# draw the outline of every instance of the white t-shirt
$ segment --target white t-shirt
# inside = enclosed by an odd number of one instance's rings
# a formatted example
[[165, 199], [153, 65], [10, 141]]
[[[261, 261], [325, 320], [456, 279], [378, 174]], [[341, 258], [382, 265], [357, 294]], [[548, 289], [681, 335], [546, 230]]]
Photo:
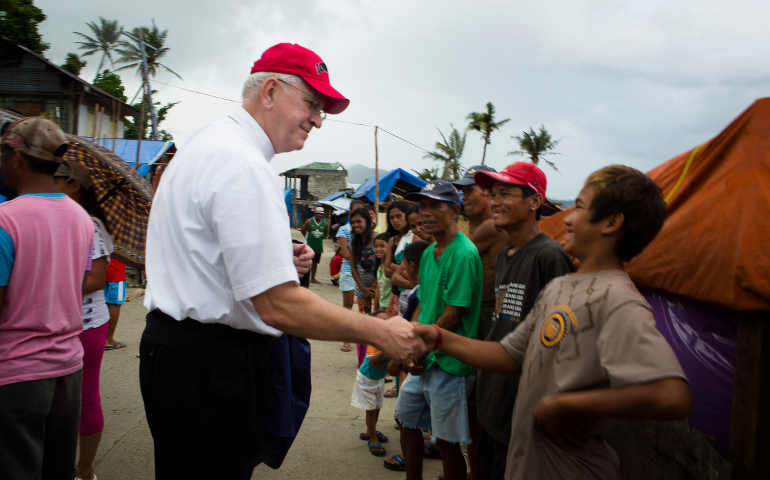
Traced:
[[[104, 289], [100, 288], [93, 292], [83, 295], [82, 308], [82, 313], [83, 329], [86, 330], [100, 327], [109, 321], [109, 311], [105, 300]], [[110, 256], [113, 251], [113, 246], [112, 239], [101, 221], [95, 217], [91, 217], [94, 224], [94, 233], [92, 261], [101, 258]]]
[[178, 150], [173, 161], [163, 175], [152, 205], [148, 226], [146, 260], [147, 285], [144, 306], [150, 310], [157, 309], [178, 320], [190, 318], [206, 323], [219, 323], [277, 337], [283, 332], [264, 324], [249, 299], [282, 283], [299, 282], [294, 265], [289, 220], [278, 175], [268, 162], [275, 153], [270, 140], [254, 119], [240, 105], [222, 119], [203, 128]]

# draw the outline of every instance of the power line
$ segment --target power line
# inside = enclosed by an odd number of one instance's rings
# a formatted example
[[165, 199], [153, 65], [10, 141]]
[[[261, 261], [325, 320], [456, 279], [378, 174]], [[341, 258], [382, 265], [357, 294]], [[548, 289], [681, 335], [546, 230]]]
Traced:
[[[175, 88], [189, 92], [231, 102], [237, 103], [239, 101], [228, 98], [219, 96], [196, 90], [178, 86], [155, 80], [155, 82], [170, 87]], [[429, 153], [428, 150], [403, 137], [396, 134], [380, 126], [379, 129], [395, 138], [404, 142], [424, 152]], [[328, 123], [328, 121], [372, 128], [376, 126], [368, 123], [349, 121], [327, 117], [324, 121]]]

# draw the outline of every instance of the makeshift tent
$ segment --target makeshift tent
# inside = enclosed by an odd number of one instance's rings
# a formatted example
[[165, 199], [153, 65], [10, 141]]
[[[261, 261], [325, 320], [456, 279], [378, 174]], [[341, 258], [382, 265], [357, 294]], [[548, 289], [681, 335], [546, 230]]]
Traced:
[[349, 192], [340, 192], [324, 198], [314, 203], [332, 208], [333, 210], [332, 215], [340, 215], [346, 213], [350, 208], [351, 200], [349, 196]]
[[[661, 188], [668, 205], [668, 214], [663, 228], [651, 244], [627, 265], [627, 271], [639, 287], [660, 290], [739, 311], [770, 311], [770, 252], [766, 245], [770, 235], [770, 110], [770, 98], [759, 99], [713, 139], [654, 168], [648, 174]], [[543, 220], [541, 224], [544, 231], [559, 241], [566, 235], [563, 219], [571, 209]]]
[[139, 166], [138, 170], [141, 176], [146, 176], [153, 164], [163, 158], [163, 155], [170, 150], [175, 151], [175, 145], [173, 141], [148, 140], [142, 140], [140, 147], [137, 139], [121, 139], [101, 138], [95, 141], [91, 138], [87, 137], [82, 137], [107, 149], [112, 151], [114, 141], [114, 153], [125, 161], [136, 166], [136, 158], [137, 148], [139, 148]]
[[[391, 193], [395, 193], [399, 195], [403, 196], [407, 193], [420, 190], [427, 182], [415, 176], [400, 168], [397, 168], [380, 177], [379, 180], [379, 202], [383, 202]], [[371, 176], [364, 181], [355, 191], [351, 196], [353, 199], [365, 197], [374, 204], [375, 188], [375, 177]]]
[[[736, 344], [738, 324], [747, 312], [770, 311], [770, 254], [764, 244], [770, 236], [770, 135], [770, 98], [759, 99], [714, 138], [654, 168], [648, 174], [660, 186], [667, 204], [667, 218], [661, 231], [643, 252], [626, 265], [627, 271], [654, 309], [657, 326], [674, 350], [687, 376], [693, 398], [690, 424], [714, 438], [721, 454], [727, 455], [729, 440], [737, 348]], [[566, 233], [563, 221], [570, 209], [540, 221], [543, 231], [557, 240], [564, 240]]]

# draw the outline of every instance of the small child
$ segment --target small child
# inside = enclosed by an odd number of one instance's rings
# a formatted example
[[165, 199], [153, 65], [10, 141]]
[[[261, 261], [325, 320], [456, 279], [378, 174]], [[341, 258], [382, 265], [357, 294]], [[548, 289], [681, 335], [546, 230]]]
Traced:
[[375, 237], [374, 244], [374, 252], [379, 264], [376, 275], [376, 283], [374, 299], [375, 299], [374, 312], [376, 314], [386, 310], [390, 302], [391, 290], [391, 281], [385, 273], [385, 257], [387, 253], [388, 243], [388, 236], [384, 233], [380, 233]]
[[[365, 418], [366, 432], [360, 434], [360, 440], [368, 440], [368, 447], [371, 454], [380, 457], [385, 455], [386, 451], [382, 444], [388, 441], [387, 437], [376, 429], [379, 413], [382, 406], [384, 393], [384, 381], [388, 359], [374, 346], [368, 344], [366, 355], [357, 373], [352, 395], [351, 406], [366, 410]], [[381, 313], [378, 318], [387, 319], [387, 314]]]
[[601, 436], [602, 417], [653, 419], [681, 419], [689, 414], [691, 398], [685, 376], [675, 354], [655, 326], [653, 311], [623, 269], [623, 263], [632, 259], [650, 243], [663, 225], [666, 210], [659, 187], [644, 174], [630, 167], [613, 165], [592, 173], [577, 197], [574, 210], [563, 219], [568, 230], [564, 250], [581, 261], [578, 272], [553, 279], [541, 292], [530, 312], [517, 328], [498, 342], [473, 340], [430, 325], [417, 325], [417, 331], [427, 343], [479, 369], [507, 373], [522, 372], [514, 408], [505, 479], [620, 479], [620, 468], [617, 455]]
[[[343, 259], [340, 253], [340, 249], [341, 248], [337, 247], [335, 254], [331, 261], [329, 266], [330, 272], [330, 276], [332, 284], [339, 287], [339, 279], [341, 274], [341, 270], [342, 264]], [[336, 244], [336, 238], [335, 241]]]

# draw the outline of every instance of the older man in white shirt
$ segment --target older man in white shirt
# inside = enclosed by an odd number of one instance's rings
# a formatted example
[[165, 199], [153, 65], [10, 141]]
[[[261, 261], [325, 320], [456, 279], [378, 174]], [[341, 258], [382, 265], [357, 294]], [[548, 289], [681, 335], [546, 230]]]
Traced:
[[264, 460], [266, 423], [270, 420], [271, 373], [277, 361], [269, 355], [272, 340], [284, 333], [304, 337], [375, 344], [393, 357], [409, 362], [420, 354], [424, 345], [415, 335], [409, 323], [399, 318], [384, 321], [343, 309], [298, 286], [298, 275], [308, 272], [313, 252], [306, 245], [292, 247], [289, 222], [277, 173], [269, 163], [274, 154], [301, 149], [312, 128], [320, 128], [326, 114], [341, 113], [350, 102], [330, 86], [327, 66], [314, 52], [295, 44], [283, 43], [269, 48], [255, 64], [243, 88], [243, 103], [221, 119], [201, 129], [179, 151], [164, 174], [152, 206], [148, 230], [146, 271], [148, 281], [145, 304], [149, 312], [140, 348], [140, 380], [148, 422], [154, 438], [156, 478], [250, 478], [254, 466]]

